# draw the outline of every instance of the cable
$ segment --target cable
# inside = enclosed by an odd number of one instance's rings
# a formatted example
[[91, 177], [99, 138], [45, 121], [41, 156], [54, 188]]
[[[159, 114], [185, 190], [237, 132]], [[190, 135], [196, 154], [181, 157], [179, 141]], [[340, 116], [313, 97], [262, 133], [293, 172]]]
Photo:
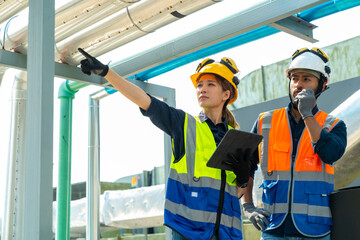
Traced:
[[9, 27], [11, 20], [15, 18], [16, 17], [18, 17], [18, 15], [14, 15], [16, 16], [13, 16], [6, 22], [4, 30], [3, 39], [2, 45], [2, 49], [5, 49], [5, 37]]

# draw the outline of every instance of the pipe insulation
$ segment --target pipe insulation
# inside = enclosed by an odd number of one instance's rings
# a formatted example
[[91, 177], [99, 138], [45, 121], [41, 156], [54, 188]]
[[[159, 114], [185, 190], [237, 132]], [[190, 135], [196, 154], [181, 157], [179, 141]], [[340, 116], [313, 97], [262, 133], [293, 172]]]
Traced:
[[[72, 65], [78, 65], [83, 56], [76, 50], [79, 47], [83, 48], [94, 56], [99, 56], [156, 30], [183, 17], [222, 0], [125, 0], [102, 0], [98, 1], [94, 0], [89, 1], [73, 0], [66, 4], [56, 10], [55, 19], [55, 60]], [[28, 11], [23, 11], [16, 17], [11, 18], [1, 26], [0, 39], [0, 43], [4, 49], [21, 53], [27, 55], [28, 23]]]
[[18, 73], [14, 75], [13, 86], [11, 98], [11, 120], [9, 144], [9, 151], [6, 178], [6, 185], [4, 214], [2, 222], [2, 240], [25, 239], [24, 234], [24, 221], [25, 189], [25, 146], [26, 112], [27, 88], [27, 73], [23, 71], [18, 71]]
[[217, 1], [205, 0], [144, 0], [118, 12], [94, 24], [88, 28], [82, 30], [62, 41], [56, 44], [56, 61], [60, 61], [72, 65], [77, 65], [83, 57], [77, 50], [78, 47], [84, 48], [88, 52], [94, 56], [98, 56], [106, 53], [129, 42], [139, 38], [179, 19], [180, 18], [206, 7]]
[[9, 19], [13, 16], [20, 12], [26, 8], [28, 7], [28, 1], [26, 0], [0, 0], [0, 23], [1, 23]]
[[335, 173], [334, 177], [335, 183], [335, 189], [340, 189], [345, 187], [350, 184], [360, 176], [360, 134], [360, 104], [358, 104], [360, 100], [360, 89], [336, 108], [331, 114], [341, 119], [345, 122], [347, 129], [347, 147], [345, 152], [341, 159], [336, 162], [334, 166], [335, 168]]
[[[79, 31], [88, 27], [106, 16], [110, 15], [123, 9], [140, 0], [128, 0], [124, 1], [120, 0], [72, 0], [57, 8], [55, 14], [55, 42], [61, 41]], [[23, 11], [17, 15], [17, 17], [10, 18], [6, 23], [2, 24], [5, 27], [0, 27], [2, 29], [1, 34], [4, 38], [1, 44], [5, 49], [26, 54], [27, 54], [28, 24], [28, 11]]]

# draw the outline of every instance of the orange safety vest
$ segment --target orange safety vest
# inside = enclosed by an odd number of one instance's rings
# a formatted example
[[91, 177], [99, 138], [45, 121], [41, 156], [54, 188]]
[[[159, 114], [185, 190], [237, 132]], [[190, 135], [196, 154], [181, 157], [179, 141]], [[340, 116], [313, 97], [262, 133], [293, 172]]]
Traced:
[[[267, 229], [274, 229], [278, 227], [282, 224], [290, 209], [294, 225], [301, 234], [311, 237], [319, 237], [327, 235], [330, 231], [330, 227], [332, 224], [331, 214], [329, 206], [329, 196], [334, 187], [334, 167], [323, 162], [313, 149], [308, 131], [305, 127], [299, 141], [296, 152], [293, 148], [288, 112], [286, 108], [282, 108], [273, 111], [260, 114], [258, 129], [260, 134], [264, 137], [262, 142], [259, 146], [260, 165], [264, 181], [261, 187], [263, 188], [263, 196], [262, 198], [265, 209], [272, 213], [270, 220], [270, 224]], [[328, 131], [334, 127], [339, 120], [330, 115], [319, 110], [314, 117], [321, 127]]]

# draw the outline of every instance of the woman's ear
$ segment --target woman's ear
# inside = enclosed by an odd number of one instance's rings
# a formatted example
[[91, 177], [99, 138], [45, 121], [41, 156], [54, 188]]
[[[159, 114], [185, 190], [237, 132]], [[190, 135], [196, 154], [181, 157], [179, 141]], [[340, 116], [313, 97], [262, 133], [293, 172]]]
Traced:
[[229, 99], [231, 94], [230, 90], [226, 90], [224, 93], [224, 100], [225, 100]]

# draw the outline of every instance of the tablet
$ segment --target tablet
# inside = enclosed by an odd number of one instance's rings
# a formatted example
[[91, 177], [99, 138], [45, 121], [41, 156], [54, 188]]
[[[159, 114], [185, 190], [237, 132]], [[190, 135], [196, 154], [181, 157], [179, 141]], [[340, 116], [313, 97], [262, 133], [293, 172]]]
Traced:
[[262, 135], [246, 132], [239, 130], [234, 129], [230, 129], [225, 135], [212, 155], [207, 163], [208, 167], [216, 168], [224, 170], [228, 170], [232, 171], [232, 169], [229, 165], [221, 163], [227, 159], [226, 155], [230, 153], [236, 156], [238, 151], [236, 150], [241, 149], [245, 151], [246, 149], [250, 149], [251, 155], [255, 151], [262, 140]]

